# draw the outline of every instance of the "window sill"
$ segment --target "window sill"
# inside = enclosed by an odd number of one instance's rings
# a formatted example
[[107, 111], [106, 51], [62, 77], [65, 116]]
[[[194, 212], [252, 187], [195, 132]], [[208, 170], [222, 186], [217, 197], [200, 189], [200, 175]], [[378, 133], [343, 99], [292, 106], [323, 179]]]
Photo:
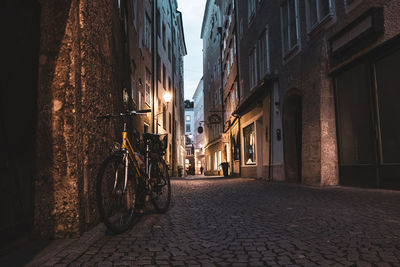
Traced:
[[287, 62], [295, 56], [300, 50], [300, 45], [297, 43], [296, 45], [292, 47], [289, 51], [286, 52], [283, 58], [284, 62], [286, 63]]
[[330, 21], [332, 21], [333, 17], [333, 13], [331, 11], [330, 13], [326, 15], [323, 19], [312, 26], [311, 27], [309, 31], [308, 30], [308, 35], [311, 36], [315, 34], [321, 30], [322, 29], [323, 29], [326, 24]]

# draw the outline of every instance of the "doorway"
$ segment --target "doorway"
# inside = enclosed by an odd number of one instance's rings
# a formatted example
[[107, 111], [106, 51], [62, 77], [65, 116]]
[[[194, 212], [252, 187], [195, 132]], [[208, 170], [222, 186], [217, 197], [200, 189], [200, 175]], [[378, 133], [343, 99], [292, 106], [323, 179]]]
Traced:
[[[300, 94], [297, 90], [293, 90], [293, 91], [289, 93], [285, 100], [283, 113], [284, 143], [285, 174], [288, 182], [298, 183], [302, 183], [302, 98]], [[274, 134], [280, 134], [279, 132]]]

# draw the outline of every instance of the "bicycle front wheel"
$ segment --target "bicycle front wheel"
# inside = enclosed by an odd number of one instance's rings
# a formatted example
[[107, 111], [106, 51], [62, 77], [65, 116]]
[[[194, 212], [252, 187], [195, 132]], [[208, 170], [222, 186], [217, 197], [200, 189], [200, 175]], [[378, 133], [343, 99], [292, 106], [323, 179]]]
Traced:
[[98, 207], [101, 219], [110, 231], [116, 234], [124, 232], [132, 226], [135, 221], [136, 199], [136, 178], [128, 174], [127, 182], [125, 187], [125, 175], [126, 173], [124, 157], [121, 153], [110, 155], [102, 164], [97, 177], [96, 194]]
[[151, 187], [151, 197], [152, 203], [155, 208], [158, 212], [163, 213], [167, 211], [170, 203], [171, 195], [171, 189], [170, 178], [168, 174], [168, 168], [165, 162], [162, 160], [160, 161], [156, 161], [151, 163], [149, 167], [149, 175]]

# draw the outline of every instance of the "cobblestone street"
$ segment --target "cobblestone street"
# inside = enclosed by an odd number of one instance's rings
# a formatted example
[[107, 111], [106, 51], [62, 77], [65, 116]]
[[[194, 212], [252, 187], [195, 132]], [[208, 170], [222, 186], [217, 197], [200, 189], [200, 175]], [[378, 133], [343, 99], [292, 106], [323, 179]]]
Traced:
[[348, 266], [355, 264], [359, 266], [400, 266], [400, 192], [337, 187], [333, 188], [315, 188], [286, 184], [268, 183], [264, 181], [249, 179], [176, 179], [172, 181], [173, 196], [170, 209], [166, 214], [149, 213], [131, 230], [123, 234], [115, 236], [106, 235], [102, 224], [79, 239], [71, 242], [65, 246], [56, 246], [36, 257], [29, 265], [52, 266], [136, 266], [140, 265], [211, 266]]

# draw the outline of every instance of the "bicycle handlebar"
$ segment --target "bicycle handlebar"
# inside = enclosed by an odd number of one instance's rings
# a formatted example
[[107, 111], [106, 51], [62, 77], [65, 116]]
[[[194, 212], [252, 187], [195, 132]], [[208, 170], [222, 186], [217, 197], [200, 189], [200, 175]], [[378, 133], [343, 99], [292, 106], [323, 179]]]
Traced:
[[144, 115], [151, 112], [150, 108], [145, 110], [129, 110], [124, 113], [116, 114], [107, 114], [100, 116], [97, 117], [97, 119], [106, 119], [122, 117], [126, 117], [134, 115]]

